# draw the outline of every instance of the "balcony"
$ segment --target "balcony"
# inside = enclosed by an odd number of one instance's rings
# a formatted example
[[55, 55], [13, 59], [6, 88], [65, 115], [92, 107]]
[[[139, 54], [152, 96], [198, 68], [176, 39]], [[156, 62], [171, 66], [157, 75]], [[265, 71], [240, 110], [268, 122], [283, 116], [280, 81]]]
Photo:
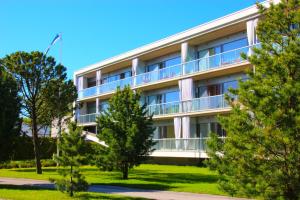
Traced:
[[241, 63], [245, 61], [241, 56], [241, 53], [248, 53], [251, 47], [248, 46], [244, 47], [225, 52], [211, 56], [191, 61], [161, 69], [141, 74], [131, 77], [107, 83], [97, 86], [89, 88], [84, 89], [78, 92], [78, 100], [99, 95], [114, 91], [118, 86], [122, 88], [126, 85], [130, 85], [132, 87], [141, 86], [154, 83], [163, 80], [182, 77], [182, 76], [189, 75], [200, 72], [203, 72], [219, 68], [225, 67], [229, 65]]
[[[148, 105], [147, 107], [148, 111], [148, 115], [158, 116], [167, 115], [186, 113], [201, 111], [209, 110], [212, 109], [229, 108], [229, 106], [225, 100], [223, 95], [217, 95], [215, 96], [211, 96], [192, 99], [193, 100], [183, 101], [173, 102], [160, 104]], [[95, 123], [96, 119], [96, 117], [100, 115], [99, 113], [92, 113], [94, 114], [79, 115], [78, 118], [77, 122], [80, 124], [84, 124]]]
[[98, 113], [94, 113], [90, 114], [80, 115], [77, 117], [77, 123], [80, 124], [86, 124], [95, 123], [96, 121], [96, 117], [100, 116], [99, 115]]
[[169, 115], [183, 113], [187, 113], [201, 111], [212, 109], [226, 108], [229, 107], [229, 106], [226, 101], [225, 102], [224, 95], [215, 95], [217, 96], [212, 96], [197, 98], [191, 100], [174, 102], [159, 104], [149, 105], [148, 108], [149, 115], [153, 114], [153, 116], [160, 115]]
[[[156, 143], [153, 148], [155, 152], [206, 152], [207, 150], [207, 141], [210, 137], [206, 137], [202, 138], [190, 138], [186, 139], [182, 138], [177, 139], [173, 138], [153, 139]], [[218, 137], [221, 139], [225, 142], [226, 137]]]

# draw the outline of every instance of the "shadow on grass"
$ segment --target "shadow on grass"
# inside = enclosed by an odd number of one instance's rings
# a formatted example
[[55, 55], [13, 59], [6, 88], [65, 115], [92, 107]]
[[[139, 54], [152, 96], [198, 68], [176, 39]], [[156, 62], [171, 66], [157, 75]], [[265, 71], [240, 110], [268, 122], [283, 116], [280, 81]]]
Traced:
[[158, 173], [152, 172], [148, 170], [140, 170], [135, 172], [133, 176], [136, 176], [136, 180], [137, 179], [145, 181], [158, 182], [162, 182], [166, 184], [175, 183], [192, 183], [190, 184], [197, 183], [217, 183], [219, 177], [220, 176], [211, 174], [190, 173]]
[[[20, 172], [36, 172], [36, 169], [34, 168], [24, 168], [18, 169], [20, 168], [14, 168], [16, 169], [12, 169], [9, 171]], [[55, 172], [58, 170], [55, 168], [43, 168], [42, 171], [45, 172]]]
[[54, 189], [35, 186], [23, 185], [10, 185], [0, 184], [0, 189], [9, 189], [24, 190], [42, 190], [40, 191], [44, 190], [53, 191]]
[[143, 198], [138, 198], [130, 197], [118, 196], [104, 195], [104, 194], [102, 195], [98, 193], [99, 194], [91, 193], [79, 193], [81, 194], [76, 194], [76, 196], [74, 197], [81, 199], [79, 200], [84, 200], [88, 199], [91, 200], [95, 199], [108, 200], [146, 200]]

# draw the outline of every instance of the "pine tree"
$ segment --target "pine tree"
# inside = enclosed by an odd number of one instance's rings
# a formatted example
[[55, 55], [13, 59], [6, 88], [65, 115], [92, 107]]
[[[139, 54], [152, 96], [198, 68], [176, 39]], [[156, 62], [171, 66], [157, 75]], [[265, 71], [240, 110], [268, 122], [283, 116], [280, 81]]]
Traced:
[[254, 54], [248, 58], [256, 69], [248, 72], [249, 80], [239, 83], [239, 89], [230, 91], [238, 97], [238, 102], [230, 102], [232, 106], [232, 113], [227, 116], [220, 117], [220, 123], [226, 131], [228, 136], [224, 144], [214, 135], [209, 143], [211, 159], [208, 164], [212, 169], [216, 169], [222, 177], [220, 184], [223, 189], [232, 194], [242, 194], [254, 197], [259, 196], [268, 199], [282, 199], [295, 200], [300, 198], [300, 41], [299, 37], [300, 31], [299, 27], [300, 21], [300, 4], [298, 0], [282, 0], [280, 4], [272, 5], [267, 9], [258, 4], [261, 15], [258, 25], [257, 32], [261, 47], [254, 50]]
[[108, 149], [104, 149], [105, 153], [100, 156], [100, 166], [104, 169], [110, 170], [115, 169], [121, 170], [123, 174], [123, 179], [128, 179], [128, 169], [138, 165], [143, 161], [146, 160], [151, 151], [154, 144], [152, 139], [154, 130], [152, 117], [147, 117], [146, 105], [140, 106], [140, 93], [132, 91], [129, 86], [121, 90], [118, 87], [116, 94], [109, 100], [109, 109], [97, 119], [97, 125], [99, 133], [98, 137], [108, 145]]
[[59, 179], [50, 179], [50, 181], [55, 183], [57, 189], [63, 192], [67, 192], [71, 196], [73, 196], [74, 192], [79, 191], [86, 191], [88, 188], [88, 184], [85, 180], [85, 178], [80, 172], [79, 168], [84, 160], [85, 159], [84, 155], [85, 143], [85, 137], [82, 133], [82, 128], [77, 127], [75, 123], [70, 123], [68, 127], [68, 133], [64, 132], [62, 133], [61, 142], [59, 143], [59, 147], [62, 152], [61, 156], [54, 156], [54, 158], [59, 165], [58, 172], [63, 178]]
[[20, 135], [21, 121], [19, 117], [21, 104], [20, 103], [20, 98], [18, 95], [18, 88], [16, 82], [11, 75], [5, 72], [3, 68], [2, 69], [0, 65], [0, 122], [0, 162], [5, 161], [11, 158], [13, 151], [15, 142], [18, 136]]

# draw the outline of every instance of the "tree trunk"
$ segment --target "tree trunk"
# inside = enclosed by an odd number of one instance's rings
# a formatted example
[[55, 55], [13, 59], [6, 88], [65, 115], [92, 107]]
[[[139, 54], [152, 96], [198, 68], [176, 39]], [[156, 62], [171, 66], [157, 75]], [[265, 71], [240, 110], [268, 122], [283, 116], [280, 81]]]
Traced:
[[70, 172], [71, 170], [70, 180], [71, 184], [70, 189], [70, 196], [73, 197], [73, 169], [71, 164], [71, 168]]
[[[58, 126], [57, 139], [57, 157], [61, 156], [60, 155], [60, 151], [59, 146], [61, 139], [61, 122], [62, 120], [59, 116], [57, 126]], [[57, 165], [58, 166], [59, 166], [58, 162]]]
[[38, 174], [42, 174], [42, 168], [40, 158], [40, 152], [38, 136], [38, 131], [36, 117], [35, 113], [33, 113], [31, 126], [32, 132], [32, 136], [34, 148], [35, 159], [36, 165], [36, 173]]
[[122, 171], [123, 175], [123, 179], [128, 179], [128, 164], [126, 161], [123, 165], [123, 170]]

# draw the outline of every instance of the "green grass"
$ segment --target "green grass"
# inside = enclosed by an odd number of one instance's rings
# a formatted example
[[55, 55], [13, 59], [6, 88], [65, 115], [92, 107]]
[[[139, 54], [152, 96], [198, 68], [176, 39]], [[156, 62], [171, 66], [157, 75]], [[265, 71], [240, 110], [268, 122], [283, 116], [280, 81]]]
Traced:
[[[95, 167], [83, 167], [82, 170], [87, 180], [91, 184], [95, 184], [114, 185], [130, 187], [152, 189], [176, 191], [200, 193], [223, 195], [227, 195], [225, 193], [219, 190], [217, 185], [218, 175], [207, 168], [202, 167], [186, 166], [157, 165], [144, 164], [138, 167], [137, 167], [130, 171], [128, 180], [122, 180], [120, 172], [106, 172], [100, 171]], [[50, 176], [53, 178], [58, 176], [55, 168], [43, 168], [43, 175], [37, 175], [32, 167], [27, 169], [0, 169], [0, 177], [11, 177], [24, 178], [41, 179], [48, 180]]]
[[141, 200], [144, 198], [134, 198], [115, 195], [104, 194], [100, 193], [84, 192], [76, 193], [74, 198], [69, 197], [68, 195], [55, 190], [37, 188], [20, 186], [12, 186], [0, 185], [0, 199], [2, 198], [16, 200], [54, 200], [54, 199], [61, 200], [90, 200], [99, 199], [108, 200], [108, 199], [115, 200]]

